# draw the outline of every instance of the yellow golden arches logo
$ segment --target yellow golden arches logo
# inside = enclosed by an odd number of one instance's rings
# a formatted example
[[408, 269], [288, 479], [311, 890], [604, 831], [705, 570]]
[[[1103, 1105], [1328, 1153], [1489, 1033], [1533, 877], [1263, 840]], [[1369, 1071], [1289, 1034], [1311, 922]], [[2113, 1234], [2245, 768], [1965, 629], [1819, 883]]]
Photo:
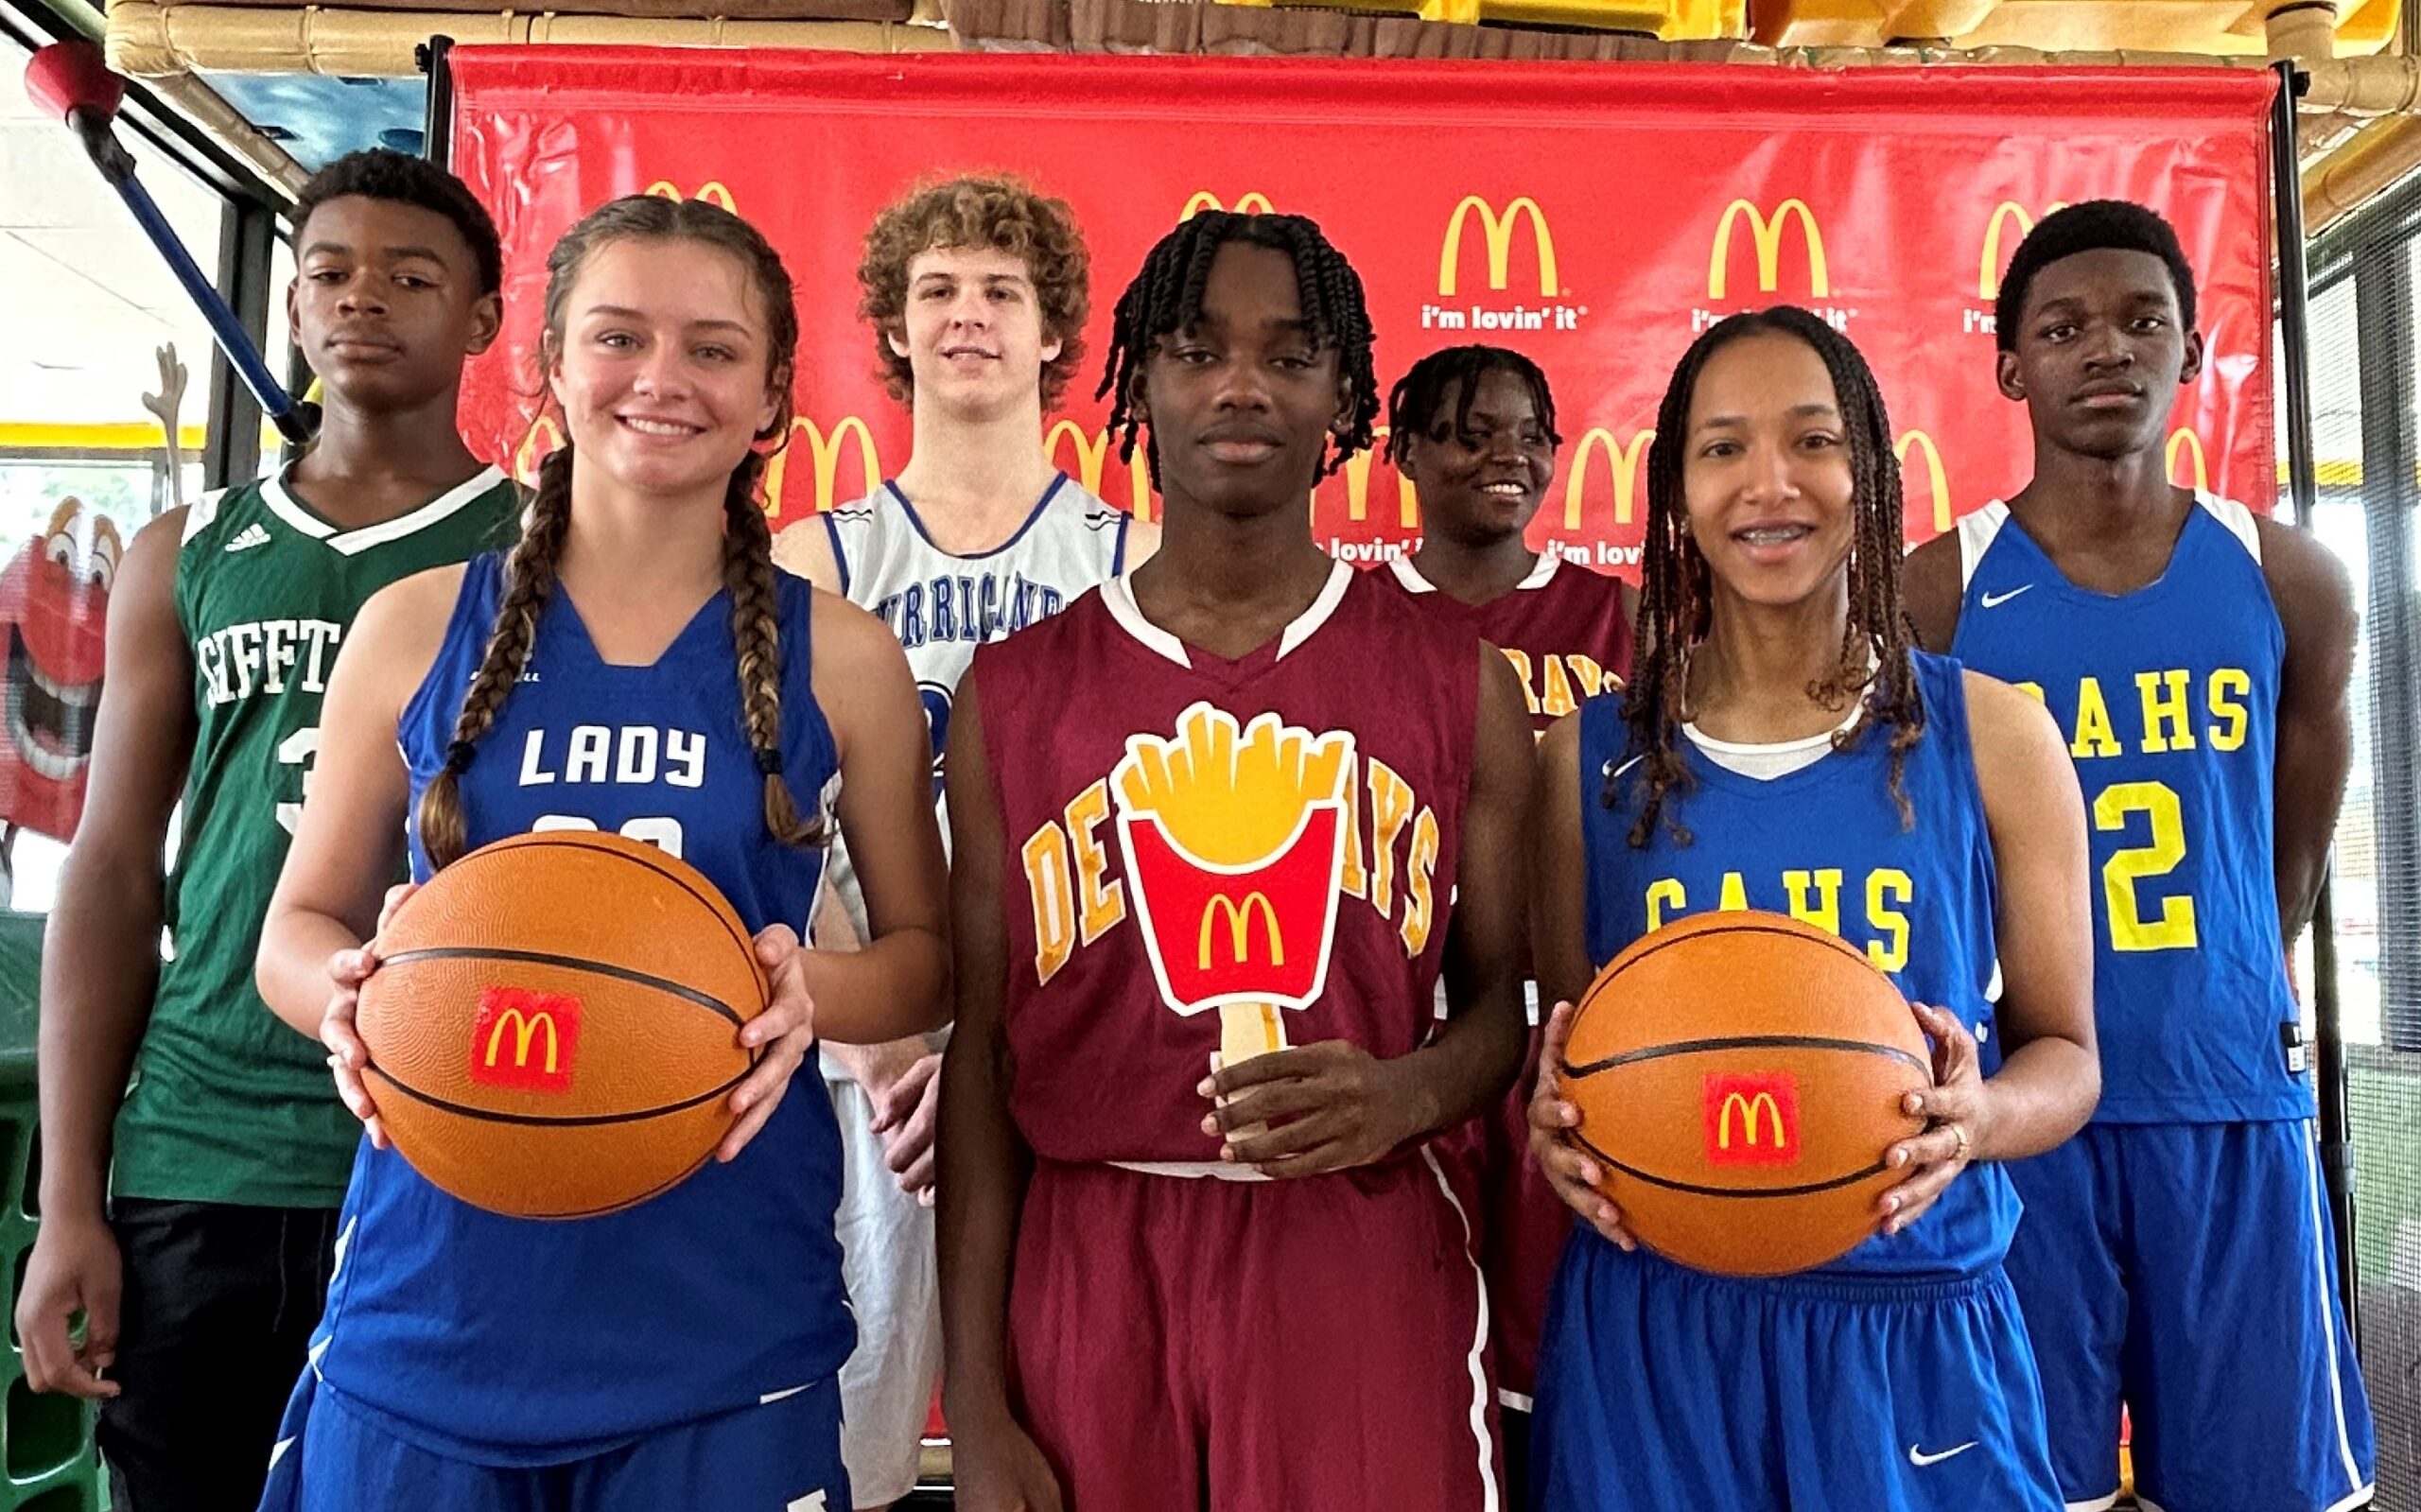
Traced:
[[[1053, 424], [1045, 442], [1046, 458], [1055, 466], [1060, 466], [1060, 449], [1063, 440], [1074, 446], [1076, 466], [1071, 472], [1088, 492], [1106, 498], [1102, 486], [1113, 440], [1110, 430], [1089, 432], [1074, 421], [1063, 418]], [[1134, 519], [1148, 523], [1153, 517], [1152, 481], [1146, 455], [1140, 446], [1129, 463], [1130, 512]]]
[[670, 180], [658, 180], [649, 185], [644, 193], [650, 196], [666, 199], [678, 202], [686, 199], [692, 199], [714, 204], [729, 213], [738, 214], [734, 198], [726, 185], [720, 181], [707, 181], [693, 194], [686, 195]]
[[1198, 969], [1210, 969], [1214, 922], [1224, 917], [1228, 927], [1229, 961], [1240, 965], [1249, 960], [1250, 924], [1258, 916], [1265, 927], [1270, 950], [1269, 965], [1281, 967], [1285, 962], [1283, 943], [1275, 906], [1266, 894], [1256, 889], [1239, 900], [1224, 893], [1212, 896], [1205, 907], [1198, 933]]
[[534, 486], [539, 464], [547, 456], [559, 449], [566, 443], [565, 435], [554, 417], [542, 414], [534, 419], [514, 454], [513, 472], [516, 480], [526, 486]]
[[861, 482], [859, 493], [872, 492], [883, 477], [875, 443], [866, 426], [857, 415], [844, 417], [828, 434], [805, 416], [793, 419], [791, 444], [769, 457], [763, 488], [770, 516], [779, 518], [784, 511], [788, 463], [804, 438], [813, 471], [815, 489], [813, 511], [828, 511], [844, 499], [835, 493], [845, 442], [854, 434]]
[[1750, 1149], [1758, 1146], [1761, 1122], [1771, 1129], [1773, 1147], [1778, 1150], [1787, 1147], [1787, 1137], [1780, 1106], [1771, 1092], [1758, 1092], [1752, 1098], [1736, 1091], [1726, 1095], [1721, 1104], [1718, 1121], [1718, 1149], [1732, 1149], [1733, 1118], [1736, 1110], [1743, 1118], [1743, 1144]]
[[1930, 493], [1934, 528], [1937, 534], [1948, 531], [1954, 523], [1954, 513], [1945, 466], [1936, 443], [1922, 429], [1912, 429], [1902, 434], [1894, 443], [1894, 454], [1905, 470], [1912, 453], [1921, 451]]
[[[1982, 242], [1979, 264], [1978, 293], [1980, 301], [1991, 302], [1998, 298], [2004, 261], [2001, 256], [2006, 225], [2014, 220], [2020, 241], [2033, 230], [2037, 217], [2016, 202], [2004, 200], [1995, 207], [1987, 224]], [[2047, 216], [2065, 207], [2065, 201], [2053, 201], [2045, 206], [2041, 214]]]
[[[1219, 196], [1208, 190], [1197, 190], [1189, 198], [1179, 217], [1180, 223], [1206, 210], [1226, 210], [1229, 208]], [[1265, 194], [1256, 190], [1246, 192], [1238, 198], [1233, 207], [1234, 214], [1274, 214], [1273, 204]]]
[[2190, 486], [2199, 493], [2207, 493], [2209, 488], [2208, 461], [2203, 443], [2197, 432], [2190, 427], [2182, 427], [2168, 437], [2165, 452], [2165, 472], [2172, 483], [2181, 483], [2177, 477], [2178, 463], [2181, 452], [2191, 457]]
[[1618, 443], [1611, 433], [1601, 427], [1591, 427], [1582, 437], [1575, 452], [1565, 486], [1563, 527], [1568, 532], [1581, 529], [1592, 457], [1602, 450], [1611, 476], [1615, 523], [1630, 525], [1635, 515], [1635, 491], [1641, 464], [1655, 436], [1654, 429], [1636, 430], [1628, 445]]
[[1818, 299], [1830, 298], [1829, 271], [1823, 241], [1814, 214], [1803, 200], [1795, 197], [1783, 201], [1769, 217], [1746, 199], [1733, 200], [1718, 222], [1710, 254], [1708, 289], [1710, 299], [1725, 299], [1728, 283], [1728, 261], [1735, 220], [1747, 217], [1756, 254], [1759, 290], [1769, 294], [1777, 290], [1782, 235], [1786, 223], [1796, 217], [1805, 242], [1811, 296]]
[[[1370, 481], [1373, 462], [1390, 433], [1389, 427], [1383, 424], [1373, 426], [1373, 445], [1349, 456], [1338, 470], [1346, 490], [1348, 519], [1356, 522], [1365, 521], [1368, 516]], [[1420, 516], [1417, 493], [1410, 479], [1397, 473], [1398, 522], [1405, 530], [1419, 528]], [[1314, 495], [1314, 519], [1317, 518], [1316, 489]]]
[[526, 1016], [517, 1008], [506, 1008], [494, 1021], [485, 1051], [485, 1066], [496, 1067], [505, 1034], [510, 1027], [514, 1034], [513, 1066], [527, 1069], [536, 1034], [543, 1029], [545, 1036], [544, 1074], [557, 1074], [560, 1042], [554, 1015], [542, 1009]]
[[1458, 202], [1448, 222], [1441, 248], [1438, 287], [1441, 296], [1455, 295], [1463, 234], [1468, 218], [1475, 213], [1480, 218], [1487, 254], [1489, 289], [1503, 291], [1508, 287], [1512, 234], [1517, 220], [1527, 218], [1537, 252], [1540, 294], [1550, 299], [1559, 296], [1560, 287], [1553, 241], [1544, 214], [1535, 200], [1526, 195], [1516, 199], [1501, 213], [1479, 196], [1466, 196]]

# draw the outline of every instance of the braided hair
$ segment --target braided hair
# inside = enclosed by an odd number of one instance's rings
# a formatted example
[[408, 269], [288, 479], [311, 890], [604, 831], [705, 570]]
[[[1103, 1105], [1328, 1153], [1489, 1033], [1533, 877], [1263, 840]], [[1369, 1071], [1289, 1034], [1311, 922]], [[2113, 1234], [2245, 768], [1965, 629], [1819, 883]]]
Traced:
[[[556, 571], [570, 524], [574, 450], [568, 440], [543, 461], [519, 538], [504, 564], [504, 588], [491, 637], [460, 708], [441, 769], [424, 790], [415, 820], [430, 865], [441, 868], [461, 858], [468, 842], [460, 782], [529, 661], [540, 615], [558, 585]], [[786, 845], [818, 845], [827, 838], [823, 816], [804, 817], [782, 773], [782, 655], [770, 529], [758, 495], [770, 449], [760, 443], [734, 468], [724, 493], [723, 584], [732, 599], [739, 685], [746, 734], [763, 779], [762, 807], [766, 829]], [[757, 438], [759, 443], [786, 442], [792, 427], [789, 396], [798, 329], [791, 281], [775, 250], [753, 226], [709, 202], [634, 195], [608, 202], [568, 230], [550, 251], [542, 338], [543, 368], [562, 350], [568, 297], [588, 259], [601, 247], [628, 239], [697, 242], [724, 251], [747, 268], [766, 308], [771, 386], [783, 396], [774, 423]]]
[[1144, 368], [1162, 338], [1191, 328], [1199, 318], [1207, 278], [1219, 249], [1233, 242], [1286, 252], [1294, 262], [1302, 311], [1315, 349], [1335, 348], [1353, 406], [1348, 426], [1321, 460], [1315, 481], [1370, 445], [1380, 404], [1372, 356], [1374, 335], [1358, 273], [1312, 219], [1295, 215], [1249, 215], [1212, 210], [1184, 219], [1155, 245], [1116, 304], [1107, 360], [1096, 398], [1113, 396], [1108, 428], [1120, 437], [1121, 461], [1130, 461], [1141, 439], [1154, 478], [1159, 473], [1156, 443], [1133, 403]]
[[[1684, 353], [1661, 404], [1648, 457], [1646, 536], [1642, 554], [1643, 588], [1635, 638], [1642, 652], [1622, 704], [1631, 756], [1638, 756], [1639, 811], [1629, 839], [1634, 846], [1646, 844], [1661, 816], [1683, 844], [1690, 832], [1666, 807], [1667, 794], [1687, 791], [1691, 779], [1678, 746], [1681, 727], [1690, 720], [1688, 683], [1691, 653], [1709, 632], [1713, 600], [1710, 567], [1690, 535], [1683, 476], [1690, 410], [1698, 375], [1715, 354], [1744, 339], [1779, 334], [1803, 341], [1823, 360], [1841, 413], [1852, 474], [1854, 531], [1847, 565], [1848, 614], [1836, 663], [1806, 690], [1819, 704], [1839, 710], [1851, 697], [1864, 693], [1870, 717], [1834, 736], [1835, 749], [1847, 750], [1875, 722], [1890, 730], [1890, 790], [1905, 826], [1914, 825], [1913, 808], [1901, 787], [1906, 753], [1923, 736], [1925, 718], [1910, 653], [1914, 636], [1901, 607], [1898, 582], [1904, 540], [1901, 475], [1884, 402], [1872, 372], [1855, 345], [1824, 321], [1803, 308], [1786, 305], [1732, 316], [1712, 326]], [[1618, 777], [1609, 773], [1600, 801], [1611, 808], [1616, 802]]]
[[[1559, 447], [1563, 439], [1556, 428], [1553, 399], [1545, 374], [1530, 357], [1513, 350], [1482, 344], [1445, 347], [1420, 358], [1395, 386], [1387, 402], [1389, 434], [1385, 457], [1393, 463], [1401, 459], [1406, 437], [1417, 434], [1437, 442], [1468, 430], [1472, 407], [1482, 378], [1491, 372], [1510, 373], [1525, 386], [1549, 445]], [[1448, 393], [1455, 395], [1452, 415], [1443, 412]]]

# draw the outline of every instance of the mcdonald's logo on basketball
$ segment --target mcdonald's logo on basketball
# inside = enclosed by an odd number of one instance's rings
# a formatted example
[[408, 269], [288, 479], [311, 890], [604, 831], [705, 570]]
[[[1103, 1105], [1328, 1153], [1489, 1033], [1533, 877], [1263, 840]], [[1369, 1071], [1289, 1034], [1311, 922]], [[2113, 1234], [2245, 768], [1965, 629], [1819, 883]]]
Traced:
[[[1988, 304], [1996, 300], [2000, 291], [2001, 272], [2007, 264], [2003, 254], [2005, 229], [2013, 222], [2017, 229], [2017, 238], [2020, 242], [2032, 232], [2037, 217], [2017, 202], [2005, 200], [1995, 207], [1988, 220], [1982, 240], [1977, 288], [1979, 299]], [[2064, 201], [2054, 201], [2045, 207], [2042, 214], [2048, 215], [2066, 206]]]
[[1621, 526], [1633, 522], [1639, 469], [1655, 436], [1654, 429], [1638, 429], [1628, 445], [1618, 443], [1611, 432], [1601, 427], [1591, 427], [1579, 441], [1565, 485], [1563, 527], [1568, 532], [1581, 530], [1593, 458], [1602, 452], [1611, 478], [1614, 522]]
[[1710, 254], [1708, 290], [1710, 299], [1720, 300], [1726, 297], [1730, 253], [1734, 225], [1745, 216], [1755, 251], [1759, 291], [1772, 294], [1779, 287], [1782, 241], [1785, 227], [1795, 219], [1801, 230], [1806, 252], [1810, 296], [1817, 299], [1830, 298], [1829, 271], [1822, 236], [1814, 214], [1803, 200], [1793, 197], [1783, 201], [1769, 217], [1745, 198], [1732, 200], [1717, 224]]
[[581, 1009], [577, 997], [503, 986], [484, 988], [474, 1019], [470, 1043], [469, 1078], [475, 1083], [526, 1091], [557, 1093], [568, 1090], [577, 1049]]
[[1256, 889], [1240, 900], [1227, 894], [1214, 895], [1205, 907], [1199, 929], [1197, 969], [1211, 969], [1214, 925], [1224, 919], [1228, 927], [1228, 962], [1239, 965], [1250, 960], [1251, 923], [1257, 916], [1264, 926], [1269, 948], [1268, 965], [1280, 967], [1286, 963], [1283, 940], [1275, 906], [1265, 893]]
[[[2165, 470], [2170, 481], [2179, 486], [2189, 486], [2198, 492], [2207, 492], [2209, 488], [2209, 473], [2207, 457], [2198, 433], [2190, 427], [2182, 427], [2168, 438], [2165, 454]], [[2180, 454], [2190, 456], [2191, 469], [2187, 480], [2177, 478]]]
[[1704, 1081], [1706, 1159], [1716, 1165], [1782, 1165], [1798, 1159], [1796, 1078], [1787, 1072], [1758, 1074], [1711, 1073]]
[[1507, 290], [1509, 282], [1513, 233], [1517, 222], [1526, 221], [1536, 249], [1540, 295], [1553, 300], [1562, 293], [1553, 240], [1544, 214], [1534, 200], [1526, 196], [1516, 198], [1501, 212], [1479, 196], [1465, 196], [1454, 208], [1445, 230], [1439, 263], [1438, 291], [1442, 298], [1457, 293], [1459, 265], [1466, 224], [1475, 213], [1480, 222], [1487, 252], [1488, 287], [1492, 290]]
[[[1206, 210], [1226, 210], [1229, 208], [1219, 196], [1208, 190], [1198, 190], [1188, 199], [1179, 218], [1180, 223]], [[1237, 214], [1273, 214], [1275, 208], [1266, 194], [1254, 190], [1239, 196], [1232, 209]]]
[[[812, 509], [820, 513], [876, 489], [883, 476], [875, 443], [865, 423], [854, 414], [844, 418], [827, 433], [807, 417], [793, 419], [792, 443], [768, 459], [764, 489], [771, 513], [777, 518], [784, 513], [788, 479], [787, 469], [801, 439], [805, 441], [815, 486]], [[844, 495], [838, 492], [840, 463], [846, 455], [843, 445], [853, 436], [861, 483], [855, 492]]]
[[648, 195], [679, 202], [687, 199], [711, 203], [730, 213], [738, 214], [734, 198], [725, 184], [719, 181], [707, 181], [693, 194], [686, 195], [670, 180], [658, 180], [649, 185], [644, 192]]
[[1930, 494], [1934, 533], [1939, 534], [1950, 530], [1955, 518], [1945, 466], [1939, 448], [1927, 433], [1920, 429], [1912, 429], [1902, 434], [1894, 443], [1894, 454], [1903, 465], [1905, 494], [1905, 473], [1911, 455], [1921, 453]]

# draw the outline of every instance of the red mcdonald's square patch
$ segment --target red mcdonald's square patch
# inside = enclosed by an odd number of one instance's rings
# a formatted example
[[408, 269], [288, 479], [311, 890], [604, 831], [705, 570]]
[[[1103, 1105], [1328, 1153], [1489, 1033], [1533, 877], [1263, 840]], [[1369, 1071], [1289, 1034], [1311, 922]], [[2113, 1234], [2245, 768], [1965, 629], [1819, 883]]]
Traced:
[[469, 1044], [469, 1076], [473, 1083], [527, 1091], [559, 1093], [569, 1089], [579, 1039], [581, 1006], [578, 997], [494, 984], [482, 990]]
[[1703, 1106], [1706, 1160], [1712, 1165], [1785, 1165], [1799, 1159], [1798, 1097], [1795, 1075], [1787, 1072], [1716, 1073], [1704, 1077]]

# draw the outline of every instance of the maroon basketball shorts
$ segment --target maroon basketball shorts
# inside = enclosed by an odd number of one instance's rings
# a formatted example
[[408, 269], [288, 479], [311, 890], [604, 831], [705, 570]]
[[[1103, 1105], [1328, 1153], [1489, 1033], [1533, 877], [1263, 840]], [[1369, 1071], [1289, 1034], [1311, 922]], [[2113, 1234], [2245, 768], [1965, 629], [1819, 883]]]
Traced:
[[1533, 1028], [1522, 1076], [1500, 1103], [1476, 1121], [1478, 1178], [1482, 1192], [1480, 1254], [1489, 1290], [1497, 1372], [1505, 1405], [1529, 1411], [1549, 1290], [1574, 1217], [1533, 1158], [1528, 1146], [1528, 1103], [1534, 1087], [1542, 1034]]
[[1376, 1168], [1287, 1181], [1243, 1181], [1103, 1165], [1037, 1164], [1022, 1210], [1010, 1309], [1011, 1360], [1021, 1419], [1057, 1471], [1077, 1512], [1499, 1512], [1485, 1299], [1467, 1219], [1437, 1161], [1426, 1152]]

